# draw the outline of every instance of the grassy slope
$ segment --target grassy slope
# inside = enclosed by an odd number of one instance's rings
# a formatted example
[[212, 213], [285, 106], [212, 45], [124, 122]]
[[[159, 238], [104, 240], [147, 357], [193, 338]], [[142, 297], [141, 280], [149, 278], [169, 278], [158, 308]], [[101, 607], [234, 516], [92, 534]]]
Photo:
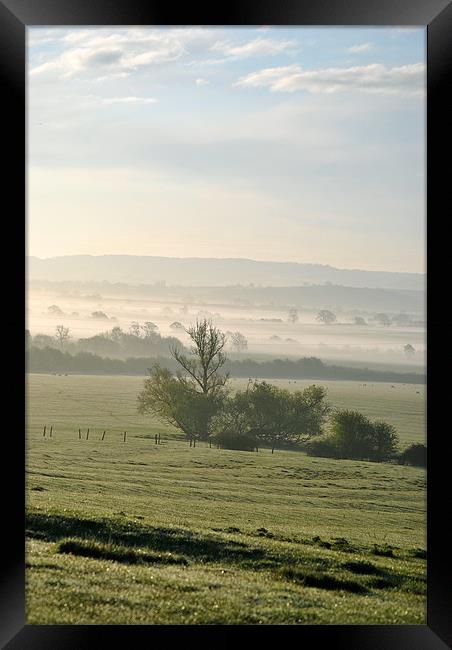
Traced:
[[[412, 556], [415, 548], [425, 549], [425, 472], [415, 468], [310, 458], [301, 453], [261, 450], [258, 454], [213, 449], [201, 444], [194, 449], [172, 436], [167, 428], [143, 421], [135, 412], [135, 398], [142, 381], [137, 378], [54, 377], [34, 376], [29, 378], [28, 437], [28, 533], [27, 610], [30, 623], [425, 623], [425, 559]], [[398, 415], [394, 390], [389, 387], [374, 405], [375, 416]], [[413, 412], [418, 396], [414, 390], [404, 396], [406, 409], [415, 424]], [[374, 545], [391, 545], [393, 558], [374, 554]], [[347, 393], [347, 385], [341, 382], [329, 391], [332, 398]], [[78, 440], [78, 426], [91, 426], [90, 440]], [[158, 447], [147, 436], [160, 428], [164, 443]], [[53, 439], [42, 437], [42, 424], [54, 425]], [[359, 396], [348, 388], [348, 399], [360, 401]], [[128, 429], [127, 443], [122, 442], [121, 431]], [[106, 441], [100, 442], [100, 431], [107, 429]]]

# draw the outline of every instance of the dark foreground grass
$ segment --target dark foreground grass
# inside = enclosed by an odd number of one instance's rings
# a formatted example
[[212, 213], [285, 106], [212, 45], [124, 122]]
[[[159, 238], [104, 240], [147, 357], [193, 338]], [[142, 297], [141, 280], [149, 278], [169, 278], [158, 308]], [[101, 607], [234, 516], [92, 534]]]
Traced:
[[[318, 540], [306, 539], [287, 541], [241, 533], [196, 531], [174, 527], [156, 527], [120, 518], [84, 518], [71, 514], [31, 512], [27, 516], [29, 621], [45, 623], [243, 623], [300, 623], [365, 622], [369, 620], [369, 610], [376, 622], [401, 621], [422, 622], [425, 593], [424, 562], [399, 548], [396, 559], [380, 558], [373, 561], [372, 546], [356, 548], [351, 559], [349, 550], [320, 546]], [[56, 607], [59, 599], [68, 606]]]

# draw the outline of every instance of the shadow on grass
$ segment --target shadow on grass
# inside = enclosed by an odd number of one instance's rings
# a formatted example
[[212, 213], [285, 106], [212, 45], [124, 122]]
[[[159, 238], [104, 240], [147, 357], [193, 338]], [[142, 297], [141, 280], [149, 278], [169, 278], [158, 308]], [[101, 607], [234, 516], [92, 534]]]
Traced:
[[369, 586], [374, 589], [382, 590], [386, 590], [390, 589], [402, 591], [419, 595], [425, 595], [426, 591], [426, 580], [422, 577], [411, 577], [402, 575], [386, 574], [385, 576], [372, 578], [369, 582]]
[[319, 547], [337, 551], [352, 553], [357, 550], [347, 539], [342, 537], [334, 538], [330, 541], [323, 540], [318, 536], [312, 537], [312, 541], [308, 540], [304, 543], [312, 544]]
[[132, 522], [122, 522], [118, 520], [98, 519], [81, 519], [67, 515], [32, 513], [27, 516], [27, 536], [46, 541], [58, 541], [64, 538], [74, 538], [96, 542], [112, 544], [124, 547], [145, 547], [154, 551], [177, 553], [202, 562], [215, 561], [243, 562], [259, 560], [265, 557], [265, 551], [234, 540], [225, 540], [182, 529], [159, 527], [148, 527]]
[[[398, 589], [414, 593], [424, 593], [425, 581], [406, 575], [394, 575], [367, 561], [350, 561], [343, 564], [335, 564], [328, 558], [299, 555], [296, 559], [279, 552], [253, 546], [234, 539], [225, 539], [219, 536], [177, 528], [148, 526], [121, 518], [80, 518], [66, 514], [46, 514], [34, 511], [27, 516], [27, 537], [49, 542], [57, 542], [57, 551], [87, 557], [108, 559], [132, 564], [157, 562], [183, 564], [188, 562], [211, 563], [217, 562], [235, 564], [254, 570], [270, 571], [278, 578], [292, 581], [304, 586], [329, 590], [341, 590], [357, 594], [369, 593], [369, 589]], [[348, 550], [352, 546], [340, 537], [336, 542], [339, 548]], [[350, 576], [340, 574], [346, 570]], [[339, 575], [330, 575], [335, 570]], [[336, 550], [334, 544], [329, 548]]]
[[57, 543], [57, 552], [95, 559], [111, 560], [122, 563], [131, 564], [143, 564], [154, 563], [188, 565], [188, 563], [185, 557], [168, 552], [161, 553], [155, 552], [146, 552], [140, 549], [134, 549], [110, 543], [101, 543], [90, 540], [68, 539], [64, 539]]
[[369, 562], [363, 561], [351, 561], [346, 563], [342, 564], [342, 568], [359, 575], [375, 575], [379, 576], [386, 575], [386, 571], [380, 568]]
[[363, 585], [355, 581], [341, 578], [322, 573], [309, 573], [301, 570], [290, 568], [284, 568], [278, 573], [284, 577], [295, 582], [302, 584], [303, 586], [329, 590], [341, 590], [359, 594], [367, 593], [368, 589]]
[[362, 575], [368, 578], [367, 584], [370, 588], [377, 589], [394, 589], [416, 594], [424, 594], [426, 589], [425, 580], [422, 576], [411, 576], [393, 573], [365, 561], [353, 561], [342, 564], [342, 568], [358, 575]]

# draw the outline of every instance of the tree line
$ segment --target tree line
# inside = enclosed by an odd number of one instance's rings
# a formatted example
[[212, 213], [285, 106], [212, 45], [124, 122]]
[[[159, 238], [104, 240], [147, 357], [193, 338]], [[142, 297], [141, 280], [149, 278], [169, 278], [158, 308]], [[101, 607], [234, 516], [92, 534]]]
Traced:
[[147, 321], [142, 324], [132, 321], [127, 332], [117, 325], [111, 329], [90, 337], [75, 339], [71, 336], [70, 329], [62, 325], [57, 325], [55, 329], [55, 335], [39, 334], [32, 336], [27, 329], [25, 333], [25, 342], [26, 348], [37, 348], [42, 349], [51, 348], [74, 355], [81, 353], [90, 353], [104, 357], [120, 359], [135, 356], [167, 356], [169, 346], [176, 345], [183, 347], [182, 343], [175, 337], [166, 337], [159, 334], [157, 326], [153, 322]]
[[[328, 365], [315, 357], [304, 357], [297, 359], [272, 359], [268, 361], [256, 361], [252, 359], [227, 359], [224, 368], [232, 378], [254, 378], [269, 379], [276, 378], [292, 380], [314, 379], [331, 380], [345, 380], [369, 382], [387, 382], [413, 384], [425, 384], [425, 376], [414, 372], [403, 373], [333, 365]], [[178, 366], [174, 359], [163, 355], [163, 351], [167, 352], [169, 336], [165, 341], [165, 351], [160, 346], [154, 356], [142, 356], [121, 358], [105, 357], [89, 351], [80, 351], [72, 353], [54, 346], [39, 347], [32, 344], [27, 349], [27, 368], [29, 372], [47, 373], [51, 372], [89, 374], [144, 375], [149, 367], [157, 363], [171, 371], [175, 371]]]

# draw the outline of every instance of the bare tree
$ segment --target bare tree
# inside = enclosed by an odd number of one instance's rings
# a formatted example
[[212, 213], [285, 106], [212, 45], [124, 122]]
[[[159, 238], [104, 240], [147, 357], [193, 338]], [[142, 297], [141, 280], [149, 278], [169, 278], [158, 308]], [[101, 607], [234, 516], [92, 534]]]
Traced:
[[227, 383], [228, 374], [220, 374], [219, 371], [226, 361], [226, 357], [223, 351], [226, 343], [226, 336], [206, 318], [185, 330], [193, 343], [190, 349], [191, 356], [184, 355], [177, 346], [171, 346], [170, 351], [173, 357], [204, 395], [214, 395]]
[[56, 333], [55, 337], [63, 350], [64, 345], [70, 337], [70, 332], [69, 328], [68, 328], [63, 325], [57, 325], [56, 328]]
[[230, 339], [232, 348], [238, 352], [242, 352], [246, 350], [248, 346], [248, 342], [245, 336], [238, 331], [230, 333]]
[[405, 353], [407, 357], [411, 357], [415, 355], [415, 348], [410, 344], [406, 344], [404, 347], [404, 353]]
[[205, 319], [186, 330], [193, 344], [190, 349], [191, 355], [184, 355], [180, 347], [175, 344], [170, 348], [171, 354], [181, 367], [176, 375], [156, 364], [150, 371], [150, 375], [145, 381], [144, 390], [138, 395], [138, 407], [140, 412], [155, 415], [182, 430], [194, 445], [196, 439], [208, 439], [211, 432], [211, 424], [214, 417], [222, 407], [226, 392], [225, 385], [229, 376], [218, 372], [227, 359], [223, 351], [226, 341], [225, 335]]
[[292, 323], [294, 323], [298, 322], [299, 319], [298, 310], [294, 308], [290, 308], [288, 314], [288, 321]]

